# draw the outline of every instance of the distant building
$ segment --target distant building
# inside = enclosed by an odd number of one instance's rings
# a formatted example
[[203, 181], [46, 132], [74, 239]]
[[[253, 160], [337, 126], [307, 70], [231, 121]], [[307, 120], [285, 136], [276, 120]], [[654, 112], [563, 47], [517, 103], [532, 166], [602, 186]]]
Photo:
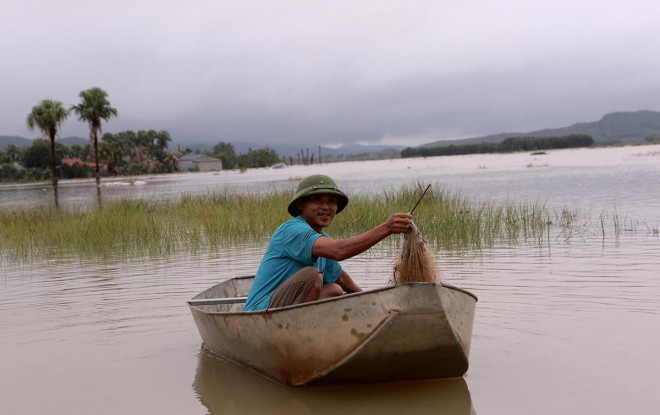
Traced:
[[180, 158], [178, 168], [179, 171], [218, 171], [222, 170], [222, 160], [208, 156], [204, 154], [200, 154], [188, 153]]
[[[96, 164], [95, 162], [83, 161], [82, 159], [78, 158], [63, 158], [62, 157], [61, 162], [70, 166], [77, 164], [81, 165], [81, 166], [86, 164], [87, 165], [93, 170], [95, 170]], [[107, 169], [107, 164], [105, 163], [98, 163], [99, 169], [101, 172], [105, 172]]]
[[77, 158], [63, 158], [62, 157], [61, 162], [70, 166], [72, 166], [76, 164], [80, 164], [81, 166], [86, 163], [81, 160], [83, 159]]

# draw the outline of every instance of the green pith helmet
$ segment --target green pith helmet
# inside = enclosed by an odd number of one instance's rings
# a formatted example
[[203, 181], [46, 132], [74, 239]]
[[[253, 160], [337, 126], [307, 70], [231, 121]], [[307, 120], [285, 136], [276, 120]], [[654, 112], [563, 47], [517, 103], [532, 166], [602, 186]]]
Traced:
[[288, 206], [288, 211], [290, 215], [295, 217], [299, 215], [300, 211], [296, 202], [302, 197], [318, 194], [330, 194], [336, 196], [337, 200], [337, 213], [341, 212], [346, 206], [348, 202], [347, 196], [339, 190], [334, 180], [327, 176], [318, 174], [320, 175], [312, 175], [305, 178], [298, 184], [295, 195]]

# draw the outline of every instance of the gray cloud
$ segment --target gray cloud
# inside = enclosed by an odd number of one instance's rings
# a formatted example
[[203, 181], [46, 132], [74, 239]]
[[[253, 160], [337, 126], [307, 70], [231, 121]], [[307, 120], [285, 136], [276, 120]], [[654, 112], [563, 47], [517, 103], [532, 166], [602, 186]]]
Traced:
[[[127, 1], [103, 2], [76, 0], [48, 1], [12, 1], [0, 17], [0, 47], [3, 63], [0, 67], [0, 134], [32, 136], [25, 126], [25, 116], [41, 98], [58, 99], [68, 105], [77, 103], [79, 91], [96, 85], [106, 90], [121, 116], [104, 126], [106, 131], [153, 128], [169, 130], [178, 142], [224, 141], [336, 143], [353, 142], [416, 143], [508, 131], [522, 131], [594, 120], [611, 111], [647, 109], [658, 110], [660, 56], [655, 52], [660, 39], [654, 19], [660, 8], [655, 1], [507, 1], [468, 1], [452, 4], [434, 1], [373, 1], [351, 2], [289, 1]], [[86, 126], [72, 118], [64, 124], [60, 135], [87, 135]]]

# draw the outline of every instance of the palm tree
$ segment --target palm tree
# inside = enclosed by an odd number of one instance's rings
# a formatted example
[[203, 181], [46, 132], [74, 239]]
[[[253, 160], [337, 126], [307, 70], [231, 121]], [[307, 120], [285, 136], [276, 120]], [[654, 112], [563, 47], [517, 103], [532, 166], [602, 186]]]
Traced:
[[27, 118], [27, 123], [30, 130], [37, 128], [43, 132], [50, 141], [51, 147], [51, 164], [53, 185], [55, 193], [57, 206], [57, 182], [58, 176], [56, 172], [55, 145], [55, 141], [60, 125], [69, 116], [69, 111], [63, 107], [62, 102], [45, 99], [39, 102], [39, 104], [33, 107]]
[[88, 122], [90, 129], [90, 139], [94, 146], [94, 150], [96, 166], [95, 172], [97, 185], [100, 185], [98, 149], [98, 136], [102, 131], [102, 120], [107, 121], [112, 117], [118, 115], [117, 109], [110, 106], [107, 93], [100, 88], [95, 87], [80, 92], [79, 97], [83, 100], [80, 104], [72, 106], [72, 110], [76, 112], [80, 121], [84, 121]]
[[5, 152], [6, 154], [9, 159], [9, 161], [16, 161], [20, 158], [21, 150], [20, 148], [13, 144], [10, 144], [6, 147]]

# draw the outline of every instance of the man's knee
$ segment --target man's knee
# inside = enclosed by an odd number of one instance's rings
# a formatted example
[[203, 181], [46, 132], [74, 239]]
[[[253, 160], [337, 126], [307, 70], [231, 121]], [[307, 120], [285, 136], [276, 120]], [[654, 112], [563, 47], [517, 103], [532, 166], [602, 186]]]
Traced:
[[343, 289], [338, 284], [334, 283], [329, 283], [331, 284], [326, 284], [322, 286], [320, 298], [329, 298], [343, 295], [344, 293]]
[[316, 301], [320, 296], [322, 291], [323, 283], [323, 278], [321, 273], [318, 273], [309, 289], [308, 294], [304, 297], [303, 302]]

